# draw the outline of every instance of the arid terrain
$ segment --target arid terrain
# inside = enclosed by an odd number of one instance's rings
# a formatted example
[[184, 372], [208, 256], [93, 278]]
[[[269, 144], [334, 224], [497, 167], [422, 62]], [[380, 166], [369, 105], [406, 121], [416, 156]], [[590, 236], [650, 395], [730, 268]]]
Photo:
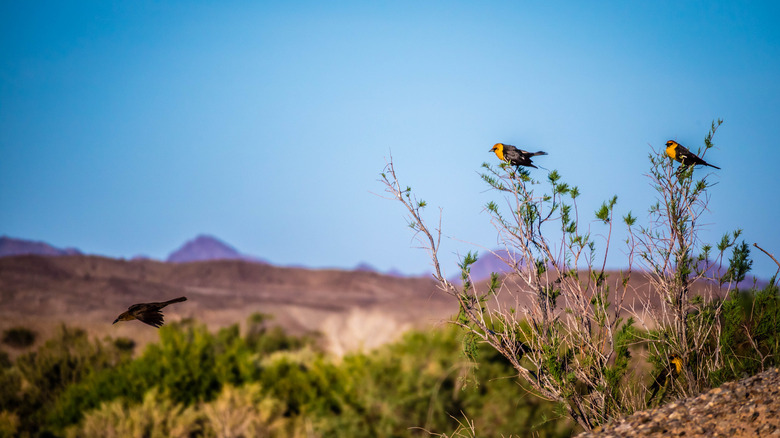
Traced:
[[35, 329], [44, 340], [61, 323], [84, 328], [96, 336], [129, 337], [141, 344], [156, 339], [157, 329], [136, 321], [122, 322], [112, 326], [113, 319], [133, 303], [165, 300], [181, 296], [188, 296], [188, 301], [169, 306], [163, 311], [167, 322], [189, 317], [205, 323], [212, 329], [246, 321], [251, 314], [259, 312], [273, 315], [272, 325], [277, 325], [294, 334], [320, 332], [325, 348], [337, 354], [360, 348], [369, 349], [394, 339], [409, 327], [424, 328], [440, 323], [454, 313], [455, 305], [435, 290], [435, 283], [431, 279], [391, 277], [370, 272], [286, 268], [235, 260], [182, 263], [168, 263], [146, 260], [127, 261], [93, 256], [64, 256], [52, 257], [27, 255], [0, 258], [0, 331], [17, 325]]
[[[393, 340], [409, 328], [425, 329], [443, 323], [457, 311], [457, 304], [449, 297], [437, 290], [433, 280], [426, 278], [405, 278], [363, 271], [325, 270], [281, 267], [241, 260], [223, 260], [182, 263], [169, 263], [143, 259], [125, 260], [83, 255], [52, 256], [25, 255], [0, 258], [0, 331], [15, 326], [29, 327], [39, 333], [39, 341], [46, 338], [62, 323], [83, 328], [96, 337], [132, 337], [140, 346], [157, 338], [157, 329], [136, 321], [111, 324], [116, 316], [134, 303], [162, 301], [181, 296], [188, 296], [188, 301], [169, 306], [164, 311], [166, 322], [190, 318], [203, 322], [213, 329], [237, 323], [243, 324], [251, 314], [258, 312], [273, 315], [272, 325], [278, 325], [291, 334], [320, 333], [322, 344], [327, 350], [338, 355], [357, 349], [367, 350]], [[625, 297], [627, 303], [649, 288], [646, 276], [635, 274], [630, 284], [631, 293]], [[531, 296], [526, 294], [514, 295], [503, 289], [499, 296], [505, 304], [514, 305]], [[518, 280], [509, 278], [506, 284], [516, 289]]]
[[577, 438], [646, 437], [725, 437], [736, 438], [775, 437], [780, 436], [780, 378], [780, 368], [771, 368], [759, 374], [734, 382], [728, 382], [695, 397], [678, 400], [656, 409], [641, 411], [620, 419], [596, 431], [581, 433]]

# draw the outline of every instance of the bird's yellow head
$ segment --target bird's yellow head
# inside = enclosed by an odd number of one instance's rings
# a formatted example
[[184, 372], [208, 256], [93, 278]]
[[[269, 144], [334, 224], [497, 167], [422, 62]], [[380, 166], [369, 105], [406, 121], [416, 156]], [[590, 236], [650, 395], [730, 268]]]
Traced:
[[499, 159], [503, 161], [506, 161], [503, 154], [504, 144], [502, 143], [496, 143], [490, 150], [490, 152], [494, 152]]
[[670, 362], [674, 368], [674, 370], [678, 375], [682, 372], [683, 365], [683, 361], [681, 357], [675, 354], [673, 354], [670, 358]]
[[677, 158], [677, 149], [678, 143], [672, 140], [670, 140], [666, 142], [666, 153], [670, 158], [675, 159]]
[[124, 312], [117, 317], [113, 323], [114, 324], [115, 324], [120, 321], [126, 321], [131, 320], [136, 318], [133, 316], [128, 312]]

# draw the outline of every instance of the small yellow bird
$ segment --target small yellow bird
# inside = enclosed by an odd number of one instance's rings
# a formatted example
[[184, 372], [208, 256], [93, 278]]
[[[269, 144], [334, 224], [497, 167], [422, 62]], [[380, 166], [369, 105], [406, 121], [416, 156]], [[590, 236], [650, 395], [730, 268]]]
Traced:
[[532, 164], [531, 157], [542, 155], [547, 155], [547, 153], [542, 151], [534, 152], [530, 152], [517, 148], [514, 146], [501, 143], [496, 143], [490, 150], [490, 152], [494, 152], [500, 160], [507, 162], [516, 167], [523, 166], [538, 168], [538, 167]]
[[675, 141], [670, 140], [666, 142], [666, 154], [671, 158], [679, 162], [684, 166], [704, 165], [719, 169], [721, 168], [708, 163]]

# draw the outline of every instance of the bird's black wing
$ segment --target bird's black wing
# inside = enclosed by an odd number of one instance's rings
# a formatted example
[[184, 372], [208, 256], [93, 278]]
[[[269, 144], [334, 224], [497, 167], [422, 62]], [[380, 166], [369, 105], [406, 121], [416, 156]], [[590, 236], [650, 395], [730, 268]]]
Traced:
[[504, 154], [505, 159], [511, 164], [515, 166], [522, 165], [526, 166], [530, 163], [528, 155], [521, 150], [514, 147], [505, 147]]
[[164, 324], [163, 314], [160, 310], [156, 309], [149, 309], [145, 311], [137, 314], [136, 317], [139, 320], [147, 324], [158, 328]]
[[135, 313], [143, 310], [148, 304], [144, 303], [141, 303], [132, 305], [128, 308], [128, 312], [132, 313], [130, 314], [135, 314]]
[[676, 153], [678, 161], [684, 165], [697, 165], [706, 164], [706, 162], [699, 157], [683, 146], [678, 144], [677, 147]]

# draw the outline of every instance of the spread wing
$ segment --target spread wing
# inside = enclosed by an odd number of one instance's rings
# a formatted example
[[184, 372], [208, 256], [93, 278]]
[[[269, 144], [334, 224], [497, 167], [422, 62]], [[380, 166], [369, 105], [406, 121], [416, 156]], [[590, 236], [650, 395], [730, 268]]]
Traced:
[[139, 312], [136, 316], [137, 319], [147, 324], [158, 328], [163, 325], [164, 321], [162, 312], [157, 309], [149, 309], [142, 312]]

